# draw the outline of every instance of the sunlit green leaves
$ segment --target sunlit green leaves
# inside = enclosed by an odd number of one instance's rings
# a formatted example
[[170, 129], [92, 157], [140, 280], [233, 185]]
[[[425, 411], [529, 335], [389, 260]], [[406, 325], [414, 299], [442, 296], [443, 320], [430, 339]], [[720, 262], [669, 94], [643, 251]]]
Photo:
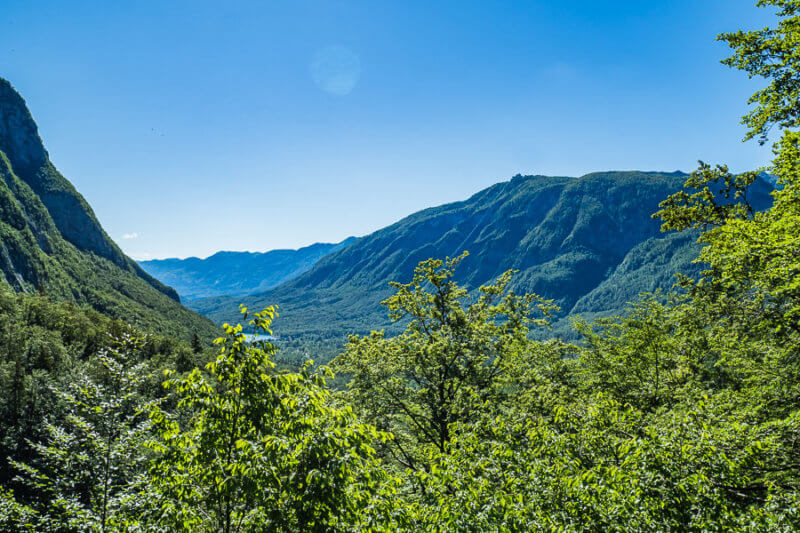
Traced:
[[[310, 362], [299, 373], [276, 373], [271, 358], [276, 349], [269, 342], [246, 343], [241, 326], [224, 325], [225, 336], [214, 341], [220, 347], [217, 357], [206, 365], [205, 372], [196, 369], [183, 379], [170, 376], [165, 382], [182, 414], [178, 417], [155, 406], [150, 416], [161, 435], [149, 445], [158, 456], [151, 469], [151, 481], [158, 496], [156, 508], [148, 519], [175, 530], [254, 531], [317, 531], [348, 530], [358, 519], [360, 511], [376, 488], [380, 473], [373, 461], [373, 444], [389, 437], [368, 426], [355, 422], [350, 409], [332, 407], [322, 374], [312, 372]], [[257, 332], [270, 333], [270, 323], [277, 314], [273, 307], [254, 314], [248, 325]]]
[[410, 318], [405, 332], [389, 339], [380, 331], [364, 337], [352, 336], [344, 352], [334, 362], [335, 367], [351, 378], [348, 398], [367, 421], [394, 434], [388, 450], [396, 463], [410, 469], [424, 468], [428, 463], [426, 455], [433, 450], [439, 453], [448, 453], [454, 424], [468, 420], [484, 405], [500, 402], [511, 386], [503, 379], [515, 372], [530, 342], [527, 337], [529, 324], [544, 325], [554, 306], [536, 295], [519, 296], [509, 289], [512, 272], [503, 273], [494, 284], [480, 287], [476, 298], [471, 298], [467, 290], [453, 281], [454, 270], [467, 252], [457, 258], [423, 260], [415, 269], [413, 279], [407, 283], [391, 283], [397, 292], [383, 302], [394, 320]]

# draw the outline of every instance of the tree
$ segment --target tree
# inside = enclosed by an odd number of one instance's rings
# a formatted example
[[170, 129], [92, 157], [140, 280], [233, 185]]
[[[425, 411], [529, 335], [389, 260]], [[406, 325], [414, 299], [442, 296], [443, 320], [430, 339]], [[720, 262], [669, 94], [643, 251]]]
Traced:
[[0, 527], [4, 531], [14, 531], [36, 533], [37, 513], [32, 509], [19, 503], [15, 498], [13, 492], [0, 486]]
[[580, 356], [580, 371], [584, 378], [584, 386], [592, 391], [604, 391], [623, 404], [630, 404], [641, 410], [648, 411], [679, 401], [681, 389], [689, 379], [690, 373], [687, 363], [676, 348], [676, 325], [672, 315], [672, 308], [661, 301], [657, 295], [651, 295], [635, 303], [624, 316], [597, 320], [593, 325], [579, 319], [574, 322], [575, 329], [583, 335], [584, 347]]
[[351, 377], [348, 398], [366, 420], [380, 428], [393, 433], [395, 438], [389, 443], [389, 451], [402, 466], [413, 469], [425, 468], [427, 452], [448, 453], [454, 424], [472, 419], [484, 402], [498, 402], [508, 389], [502, 380], [503, 376], [524, 359], [529, 342], [527, 337], [529, 324], [544, 325], [554, 305], [536, 295], [517, 296], [509, 287], [513, 271], [504, 272], [494, 284], [480, 287], [476, 301], [471, 301], [468, 292], [453, 280], [454, 270], [465, 254], [444, 260], [432, 259], [420, 262], [410, 283], [390, 283], [398, 292], [382, 302], [394, 321], [410, 319], [403, 333], [388, 339], [382, 331], [363, 337], [351, 336], [344, 352], [333, 361], [334, 367]]
[[429, 472], [414, 473], [422, 490], [386, 519], [390, 529], [406, 531], [618, 531], [797, 531], [799, 493], [784, 489], [781, 481], [752, 475], [769, 471], [778, 444], [770, 429], [738, 422], [740, 413], [727, 413], [725, 406], [702, 400], [656, 417], [618, 402], [597, 391], [581, 399], [556, 406], [552, 418], [487, 414], [455, 435], [451, 453], [435, 455]]
[[743, 117], [743, 122], [749, 129], [745, 139], [751, 139], [758, 136], [760, 143], [765, 143], [772, 127], [791, 128], [800, 126], [800, 80], [797, 75], [800, 70], [800, 59], [797, 55], [797, 41], [800, 19], [800, 2], [796, 0], [757, 0], [758, 7], [775, 6], [781, 19], [776, 27], [747, 32], [742, 30], [720, 34], [717, 39], [727, 43], [734, 51], [733, 55], [722, 62], [727, 65], [747, 72], [750, 77], [762, 77], [770, 81], [768, 86], [755, 92], [747, 102], [755, 105], [755, 109]]
[[199, 335], [195, 332], [192, 337], [191, 343], [191, 347], [194, 354], [198, 354], [202, 353], [203, 347]]
[[141, 490], [146, 461], [143, 444], [150, 427], [140, 390], [146, 379], [145, 362], [138, 357], [144, 341], [132, 335], [125, 335], [115, 340], [111, 348], [101, 351], [83, 370], [72, 377], [66, 388], [54, 391], [67, 408], [63, 423], [49, 422], [45, 424], [47, 439], [43, 442], [29, 442], [39, 457], [31, 463], [11, 462], [21, 472], [18, 481], [38, 491], [39, 501], [33, 506], [38, 513], [36, 529], [40, 531], [127, 531], [135, 519], [138, 505], [137, 494]]
[[[775, 156], [771, 170], [778, 179], [773, 205], [765, 211], [755, 212], [746, 203], [749, 188], [756, 178], [756, 172], [733, 176], [723, 164], [714, 168], [704, 164], [687, 180], [684, 190], [673, 195], [661, 204], [662, 209], [654, 215], [663, 219], [663, 230], [703, 229], [700, 241], [704, 247], [697, 261], [708, 266], [699, 281], [684, 280], [696, 312], [706, 316], [706, 323], [724, 326], [728, 343], [753, 347], [733, 355], [731, 363], [750, 372], [750, 383], [772, 389], [781, 396], [779, 402], [785, 414], [800, 405], [792, 390], [800, 383], [800, 217], [800, 133], [785, 128], [773, 148]], [[793, 128], [800, 126], [800, 61], [797, 54], [797, 44], [800, 40], [800, 0], [760, 0], [758, 6], [777, 6], [780, 19], [776, 27], [755, 31], [722, 34], [718, 37], [729, 44], [735, 53], [723, 63], [771, 81], [768, 86], [756, 92], [750, 100], [756, 107], [742, 120], [749, 127], [747, 138], [758, 136], [763, 144], [772, 127]], [[714, 195], [712, 188], [723, 193]]]
[[[221, 347], [217, 357], [202, 370], [195, 368], [187, 377], [179, 380], [170, 375], [163, 385], [173, 393], [178, 412], [172, 415], [156, 406], [149, 415], [160, 435], [149, 445], [157, 455], [151, 470], [150, 483], [157, 496], [149, 520], [171, 530], [190, 531], [329, 531], [350, 529], [375, 488], [374, 442], [388, 437], [367, 425], [354, 422], [350, 409], [333, 407], [322, 375], [310, 372], [310, 362], [299, 373], [276, 373], [271, 358], [277, 349], [265, 340], [248, 344], [240, 326], [224, 325], [225, 335], [214, 342]], [[248, 325], [256, 332], [271, 334], [270, 325], [277, 312], [272, 307], [254, 314]]]

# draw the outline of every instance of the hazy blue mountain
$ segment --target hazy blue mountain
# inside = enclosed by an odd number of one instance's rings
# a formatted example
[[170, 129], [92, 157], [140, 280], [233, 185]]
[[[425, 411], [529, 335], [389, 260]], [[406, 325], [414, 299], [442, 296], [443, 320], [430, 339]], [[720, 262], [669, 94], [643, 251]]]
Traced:
[[356, 241], [356, 237], [351, 237], [339, 243], [318, 243], [295, 250], [281, 249], [261, 253], [221, 251], [205, 259], [198, 258], [151, 260], [139, 262], [143, 269], [162, 282], [174, 288], [185, 301], [220, 295], [241, 296], [265, 291], [292, 279], [308, 271], [324, 256], [342, 249]]
[[194, 332], [209, 336], [215, 331], [212, 322], [182, 307], [176, 292], [150, 276], [122, 252], [104, 231], [87, 202], [52, 164], [39, 136], [37, 127], [23, 99], [6, 80], [0, 78], [0, 283], [6, 283], [18, 292], [42, 291], [57, 300], [67, 300], [90, 306], [103, 314], [135, 324], [149, 331], [187, 336]]

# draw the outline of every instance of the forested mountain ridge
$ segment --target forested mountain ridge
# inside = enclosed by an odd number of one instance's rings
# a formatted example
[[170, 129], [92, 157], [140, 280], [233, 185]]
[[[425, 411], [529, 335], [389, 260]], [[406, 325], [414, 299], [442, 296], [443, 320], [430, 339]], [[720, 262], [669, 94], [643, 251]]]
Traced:
[[[659, 223], [651, 218], [662, 200], [681, 187], [687, 176], [679, 172], [668, 173], [628, 171], [592, 173], [579, 178], [519, 175], [481, 191], [466, 200], [423, 210], [365, 237], [345, 249], [325, 257], [308, 272], [268, 292], [246, 298], [213, 298], [192, 302], [191, 307], [217, 321], [234, 320], [239, 301], [256, 308], [275, 303], [283, 310], [279, 329], [286, 334], [319, 334], [341, 338], [344, 333], [365, 331], [389, 322], [377, 303], [391, 292], [387, 282], [409, 279], [417, 263], [430, 257], [456, 256], [466, 249], [470, 254], [460, 265], [456, 280], [473, 289], [496, 278], [507, 269], [515, 269], [514, 289], [520, 292], [533, 292], [555, 300], [560, 307], [557, 319], [579, 312], [588, 316], [619, 311], [642, 292], [671, 288], [676, 272], [696, 272], [699, 267], [692, 264], [700, 249], [693, 234], [670, 235], [659, 232]], [[753, 204], [761, 209], [770, 204], [771, 185], [759, 180], [751, 194]]]
[[122, 252], [104, 231], [87, 202], [53, 165], [38, 133], [37, 127], [23, 99], [6, 80], [0, 78], [0, 271], [3, 281], [17, 291], [27, 292], [40, 291], [57, 300], [65, 300], [88, 305], [107, 316], [129, 322], [149, 331], [174, 334], [184, 338], [192, 332], [212, 335], [212, 324], [182, 307], [177, 293], [148, 274]]
[[246, 295], [265, 291], [294, 278], [311, 269], [322, 257], [342, 249], [356, 241], [356, 237], [350, 237], [338, 243], [316, 243], [296, 250], [280, 249], [263, 252], [247, 252], [225, 251], [218, 252], [204, 259], [193, 257], [182, 259], [172, 258], [157, 260], [139, 261], [140, 266], [147, 272], [164, 283], [174, 288], [185, 301], [214, 296], [231, 295]]

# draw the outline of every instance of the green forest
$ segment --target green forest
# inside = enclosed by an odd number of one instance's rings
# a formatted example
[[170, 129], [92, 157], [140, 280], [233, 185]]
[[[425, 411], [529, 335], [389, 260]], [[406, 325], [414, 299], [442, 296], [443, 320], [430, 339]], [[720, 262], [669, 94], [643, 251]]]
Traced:
[[[468, 286], [469, 249], [456, 256], [415, 260], [414, 271], [391, 282], [379, 304], [394, 327], [353, 336], [324, 367], [298, 357], [296, 366], [282, 364], [277, 346], [268, 340], [251, 341], [246, 332], [281, 335], [273, 326], [281, 307], [242, 308], [237, 325], [225, 324], [214, 341], [206, 337], [212, 324], [180, 307], [167, 289], [137, 270], [115, 248], [91, 265], [85, 248], [59, 239], [50, 245], [76, 257], [78, 273], [62, 276], [46, 253], [32, 268], [45, 281], [36, 288], [3, 284], [0, 296], [0, 530], [38, 532], [493, 531], [800, 531], [800, 132], [800, 0], [758, 0], [779, 13], [775, 27], [721, 34], [732, 54], [722, 63], [762, 82], [742, 120], [747, 142], [772, 143], [772, 167], [736, 175], [726, 165], [701, 162], [680, 188], [665, 196], [652, 216], [670, 239], [700, 238], [693, 272], [677, 276], [673, 289], [643, 294], [617, 316], [571, 320], [569, 338], [553, 335], [553, 322], [564, 317], [560, 302], [517, 290], [513, 268], [480, 287]], [[33, 207], [19, 207], [10, 194], [0, 210], [19, 212], [19, 229], [2, 223], [2, 235], [18, 235], [40, 200], [25, 190]], [[770, 207], [755, 205], [753, 189], [763, 171], [777, 178]], [[1, 154], [5, 181], [22, 190], [23, 159]], [[42, 237], [29, 232], [17, 238], [20, 247], [41, 247]], [[147, 294], [149, 304], [133, 304], [137, 291]], [[115, 261], [126, 269], [124, 277], [109, 269]], [[60, 225], [43, 214], [39, 226]], [[338, 319], [330, 315], [319, 326], [322, 331]], [[96, 289], [74, 287], [98, 279]]]

